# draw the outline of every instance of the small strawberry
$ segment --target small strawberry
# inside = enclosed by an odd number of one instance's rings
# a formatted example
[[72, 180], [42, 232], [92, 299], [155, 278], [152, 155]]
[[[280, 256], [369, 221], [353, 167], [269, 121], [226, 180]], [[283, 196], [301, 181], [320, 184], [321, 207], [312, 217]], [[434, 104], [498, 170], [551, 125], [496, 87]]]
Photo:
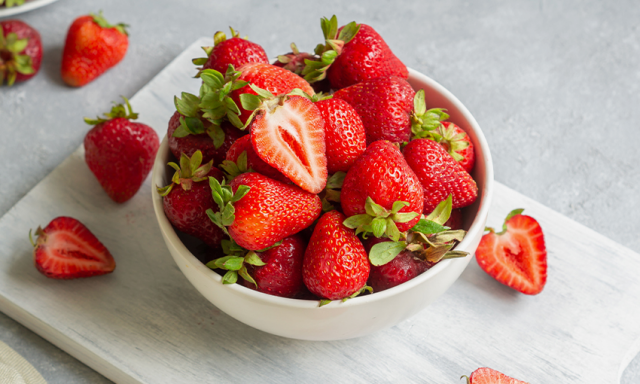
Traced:
[[[286, 94], [297, 88], [308, 94], [313, 95], [314, 91], [307, 81], [291, 72], [285, 69], [270, 64], [254, 63], [250, 63], [244, 65], [237, 70], [242, 73], [238, 80], [252, 83], [254, 87], [246, 86], [233, 91], [230, 95], [237, 105], [241, 106], [240, 99], [240, 95], [245, 94], [249, 94], [258, 95], [254, 88], [255, 87], [263, 89], [277, 96], [282, 94]], [[252, 113], [243, 107], [241, 107], [240, 119], [244, 125], [247, 121]]]
[[84, 86], [120, 62], [124, 57], [128, 48], [128, 35], [125, 29], [128, 26], [124, 24], [110, 25], [101, 12], [97, 15], [93, 14], [78, 17], [71, 25], [68, 31], [63, 52], [61, 71], [62, 78], [68, 85], [76, 87]]
[[138, 190], [151, 170], [156, 153], [159, 147], [159, 140], [155, 131], [147, 125], [131, 121], [137, 119], [138, 114], [133, 112], [128, 100], [124, 98], [126, 105], [118, 104], [113, 107], [110, 113], [103, 114], [106, 118], [99, 117], [94, 120], [85, 118], [85, 122], [90, 125], [95, 125], [86, 135], [84, 141], [86, 163], [107, 193], [115, 202], [122, 203], [130, 199]]
[[25, 81], [35, 76], [40, 68], [42, 59], [43, 51], [40, 34], [29, 25], [19, 20], [7, 20], [0, 22], [0, 87], [6, 79], [6, 83], [10, 86], [17, 82]]
[[70, 217], [56, 217], [43, 229], [39, 227], [36, 231], [37, 238], [35, 242], [30, 238], [34, 248], [34, 260], [36, 268], [47, 277], [57, 279], [68, 279], [88, 277], [111, 273], [115, 268], [115, 262], [112, 256], [105, 246], [79, 221]]
[[453, 196], [453, 208], [461, 208], [471, 204], [477, 199], [478, 189], [476, 183], [457, 161], [451, 157], [441, 145], [429, 139], [414, 139], [403, 150], [404, 157], [419, 179], [424, 189], [424, 214], [428, 213], [434, 210], [436, 206], [450, 194]]
[[232, 239], [240, 246], [248, 250], [260, 250], [272, 246], [282, 239], [297, 233], [311, 225], [321, 212], [321, 202], [318, 196], [303, 190], [296, 186], [282, 183], [255, 172], [240, 174], [228, 185], [220, 184], [211, 179], [212, 184], [213, 197], [220, 208], [220, 212], [206, 211], [211, 220], [229, 234]]
[[408, 165], [397, 147], [387, 141], [377, 141], [370, 145], [349, 170], [344, 180], [340, 198], [343, 211], [347, 217], [366, 214], [374, 218], [376, 226], [374, 232], [378, 238], [385, 232], [392, 238], [397, 239], [398, 232], [404, 232], [417, 223], [423, 206], [423, 190], [418, 178]]
[[209, 177], [219, 180], [223, 179], [221, 171], [213, 167], [211, 161], [201, 166], [203, 157], [201, 151], [196, 151], [191, 158], [183, 153], [180, 158], [180, 165], [173, 163], [168, 164], [176, 170], [171, 184], [162, 188], [158, 187], [158, 192], [163, 198], [163, 209], [168, 219], [174, 227], [180, 231], [200, 239], [212, 247], [218, 247], [224, 237], [224, 232], [210, 221], [206, 212], [209, 209], [217, 210], [217, 206], [212, 196]]
[[470, 377], [464, 376], [467, 380], [467, 384], [527, 384], [529, 383], [512, 378], [501, 373], [495, 370], [488, 368], [480, 368], [472, 373]]
[[203, 65], [202, 69], [213, 69], [223, 73], [228, 69], [229, 65], [238, 68], [247, 63], [263, 63], [268, 64], [269, 60], [263, 48], [259, 45], [250, 41], [246, 38], [239, 37], [239, 33], [230, 27], [232, 37], [228, 40], [225, 33], [221, 31], [216, 32], [213, 37], [214, 43], [214, 47], [202, 47], [208, 58], [202, 58], [194, 59], [193, 63], [197, 65]]
[[[418, 258], [410, 251], [405, 249], [389, 262], [379, 266], [372, 265], [368, 281], [368, 284], [373, 288], [374, 292], [379, 292], [394, 287], [412, 279], [421, 274], [431, 267], [432, 264], [424, 260]], [[373, 237], [369, 237], [365, 244], [365, 248], [368, 254], [372, 247], [376, 244], [390, 241], [386, 239], [380, 239]]]
[[245, 109], [252, 110], [255, 116], [250, 125], [252, 145], [255, 151], [262, 160], [279, 171], [289, 179], [303, 189], [315, 194], [319, 193], [324, 189], [327, 179], [327, 165], [324, 123], [321, 113], [314, 103], [305, 97], [293, 95], [284, 95], [276, 96], [265, 90], [252, 86], [252, 89], [259, 95], [247, 94], [242, 95], [242, 103]]
[[327, 165], [328, 172], [331, 174], [340, 171], [346, 172], [366, 149], [366, 138], [365, 131], [362, 121], [354, 108], [345, 101], [338, 99], [326, 99], [315, 102], [319, 110], [325, 123], [325, 134]]
[[[249, 172], [256, 172], [278, 181], [285, 183], [290, 183], [290, 180], [275, 168], [266, 163], [258, 156], [253, 148], [250, 135], [246, 135], [236, 140], [229, 149], [226, 154], [226, 160], [222, 163], [221, 167], [228, 173], [231, 178], [237, 177], [239, 174]], [[244, 157], [241, 157], [244, 152]]]
[[367, 289], [366, 284], [369, 275], [370, 267], [364, 247], [352, 229], [347, 228], [342, 224], [346, 217], [337, 211], [331, 211], [324, 214], [317, 223], [305, 252], [303, 264], [303, 280], [308, 289], [314, 294], [322, 298], [321, 305], [333, 300], [344, 300], [357, 295]]
[[356, 84], [333, 93], [334, 98], [341, 99], [349, 103], [357, 112], [362, 120], [366, 133], [367, 145], [379, 140], [388, 140], [395, 143], [409, 142], [411, 134], [411, 119], [414, 103], [415, 92], [407, 81], [399, 77], [382, 77]]
[[483, 236], [476, 251], [476, 260], [482, 269], [498, 281], [524, 294], [533, 295], [540, 293], [544, 288], [547, 277], [547, 253], [542, 229], [536, 220], [530, 216], [522, 215], [522, 209], [517, 209], [509, 213], [504, 223], [502, 232], [496, 233], [493, 228], [486, 228], [490, 232]]

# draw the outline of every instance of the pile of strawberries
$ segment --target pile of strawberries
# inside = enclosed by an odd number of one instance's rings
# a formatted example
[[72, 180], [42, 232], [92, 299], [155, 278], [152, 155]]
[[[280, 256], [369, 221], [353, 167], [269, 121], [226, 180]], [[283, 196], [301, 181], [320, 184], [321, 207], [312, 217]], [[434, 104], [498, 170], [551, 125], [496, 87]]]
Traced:
[[464, 237], [461, 209], [475, 202], [479, 190], [470, 174], [475, 162], [473, 145], [464, 130], [451, 122], [443, 109], [426, 107], [424, 90], [414, 91], [407, 81], [408, 70], [371, 26], [352, 22], [339, 28], [336, 16], [321, 19], [324, 41], [312, 53], [300, 52], [295, 44], [272, 65], [263, 48], [232, 31], [229, 39], [222, 31], [215, 34], [213, 47], [203, 47], [208, 57], [194, 59], [202, 85], [198, 95], [183, 93], [175, 99], [176, 110], [168, 125], [169, 148], [178, 161], [168, 164], [176, 170], [169, 185], [159, 187], [167, 217], [176, 229], [200, 239], [213, 248], [208, 267], [221, 271], [224, 283], [240, 283], [258, 291], [284, 297], [321, 299], [321, 304], [387, 289], [414, 278], [445, 258], [467, 256], [453, 247]]

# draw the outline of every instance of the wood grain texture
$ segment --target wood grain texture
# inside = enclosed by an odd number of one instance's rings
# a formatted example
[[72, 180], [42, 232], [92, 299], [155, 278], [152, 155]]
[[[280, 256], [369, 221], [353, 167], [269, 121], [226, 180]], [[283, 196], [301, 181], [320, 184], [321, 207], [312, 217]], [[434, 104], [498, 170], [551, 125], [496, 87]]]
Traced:
[[[117, 383], [286, 382], [451, 382], [481, 366], [489, 366], [530, 383], [617, 383], [625, 366], [640, 348], [640, 283], [636, 275], [640, 269], [640, 256], [591, 230], [497, 183], [488, 225], [499, 226], [508, 211], [518, 206], [539, 220], [544, 230], [549, 251], [549, 280], [544, 292], [531, 298], [504, 287], [483, 273], [474, 261], [443, 297], [413, 318], [387, 330], [360, 339], [330, 342], [309, 342], [279, 338], [248, 327], [227, 316], [203, 298], [182, 275], [164, 246], [151, 206], [149, 179], [132, 201], [118, 206], [105, 195], [85, 164], [81, 147], [14, 206], [0, 221], [0, 309]], [[112, 275], [73, 281], [48, 280], [34, 269], [27, 232], [59, 215], [71, 215], [84, 222], [111, 251], [118, 265]], [[199, 86], [190, 59], [200, 55], [200, 46], [210, 44], [210, 37], [196, 42], [131, 99], [135, 109], [140, 112], [140, 119], [164, 135], [167, 122], [173, 111], [172, 96], [183, 90], [195, 92]]]

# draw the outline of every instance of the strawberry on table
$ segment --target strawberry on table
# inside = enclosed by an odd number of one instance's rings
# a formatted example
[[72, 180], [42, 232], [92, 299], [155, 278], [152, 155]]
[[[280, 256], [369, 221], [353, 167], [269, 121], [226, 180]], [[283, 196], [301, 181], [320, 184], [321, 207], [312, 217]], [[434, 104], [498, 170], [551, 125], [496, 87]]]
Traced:
[[34, 249], [34, 260], [36, 268], [47, 277], [57, 279], [69, 279], [89, 277], [110, 273], [115, 269], [115, 261], [105, 246], [79, 221], [70, 217], [56, 217], [43, 229], [39, 227], [35, 233], [37, 237], [35, 244], [31, 238]]
[[33, 28], [27, 24], [19, 20], [6, 20], [0, 22], [0, 87], [5, 80], [8, 86], [12, 85], [16, 82], [23, 82], [35, 76], [40, 68], [42, 59], [43, 51], [40, 34]]
[[61, 71], [62, 78], [68, 85], [76, 87], [84, 86], [120, 62], [124, 57], [127, 51], [129, 42], [125, 24], [111, 25], [103, 16], [101, 11], [98, 15], [93, 14], [82, 16], [73, 21], [68, 31], [63, 52]]
[[499, 282], [525, 294], [532, 295], [540, 293], [546, 284], [547, 274], [547, 252], [542, 230], [538, 222], [534, 218], [521, 214], [523, 209], [516, 209], [508, 214], [503, 225], [503, 232], [496, 233], [493, 228], [486, 228], [490, 232], [483, 236], [476, 251], [476, 260], [482, 269]]
[[472, 373], [470, 377], [462, 376], [466, 378], [468, 384], [528, 384], [527, 382], [521, 381], [510, 377], [504, 374], [490, 368], [483, 367], [478, 369]]
[[224, 32], [219, 31], [214, 34], [214, 47], [202, 47], [208, 58], [202, 58], [194, 59], [193, 63], [197, 65], [203, 65], [202, 69], [213, 69], [223, 73], [226, 71], [229, 65], [233, 65], [233, 67], [238, 68], [247, 63], [264, 63], [268, 65], [269, 61], [265, 51], [261, 46], [248, 40], [248, 39], [239, 37], [239, 32], [230, 27], [232, 37], [228, 39]]
[[105, 118], [85, 119], [86, 124], [95, 125], [86, 135], [84, 141], [86, 163], [105, 191], [115, 202], [122, 203], [130, 199], [138, 190], [151, 170], [156, 153], [159, 147], [159, 140], [155, 131], [150, 127], [144, 124], [131, 121], [137, 119], [138, 114], [133, 112], [128, 100], [124, 98], [126, 105], [118, 104], [113, 107], [110, 113], [104, 114]]

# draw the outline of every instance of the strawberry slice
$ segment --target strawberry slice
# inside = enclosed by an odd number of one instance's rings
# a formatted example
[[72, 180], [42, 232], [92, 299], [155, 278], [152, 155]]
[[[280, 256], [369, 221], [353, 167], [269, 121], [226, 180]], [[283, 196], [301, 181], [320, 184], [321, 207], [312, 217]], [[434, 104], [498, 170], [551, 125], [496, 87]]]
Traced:
[[70, 217], [56, 217], [44, 229], [38, 228], [36, 232], [37, 240], [34, 244], [34, 259], [36, 268], [47, 277], [58, 279], [69, 279], [87, 277], [109, 273], [115, 269], [115, 262], [112, 256], [105, 246], [79, 221]]
[[325, 142], [324, 121], [320, 112], [314, 103], [305, 97], [281, 95], [276, 97], [267, 97], [255, 111], [255, 118], [251, 124], [251, 138], [254, 149], [260, 158], [268, 164], [277, 169], [292, 181], [306, 191], [316, 194], [320, 193], [325, 187], [327, 179], [327, 159], [325, 153]]
[[527, 383], [510, 377], [498, 371], [494, 370], [490, 368], [483, 367], [478, 369], [472, 373], [470, 377], [462, 376], [467, 378], [467, 383], [470, 384], [529, 384]]
[[523, 209], [516, 209], [510, 213], [505, 220], [502, 232], [496, 234], [493, 228], [486, 228], [491, 232], [483, 236], [476, 251], [476, 259], [481, 268], [498, 281], [525, 294], [534, 295], [541, 292], [546, 282], [547, 274], [547, 254], [542, 229], [536, 220], [529, 216], [521, 215]]

